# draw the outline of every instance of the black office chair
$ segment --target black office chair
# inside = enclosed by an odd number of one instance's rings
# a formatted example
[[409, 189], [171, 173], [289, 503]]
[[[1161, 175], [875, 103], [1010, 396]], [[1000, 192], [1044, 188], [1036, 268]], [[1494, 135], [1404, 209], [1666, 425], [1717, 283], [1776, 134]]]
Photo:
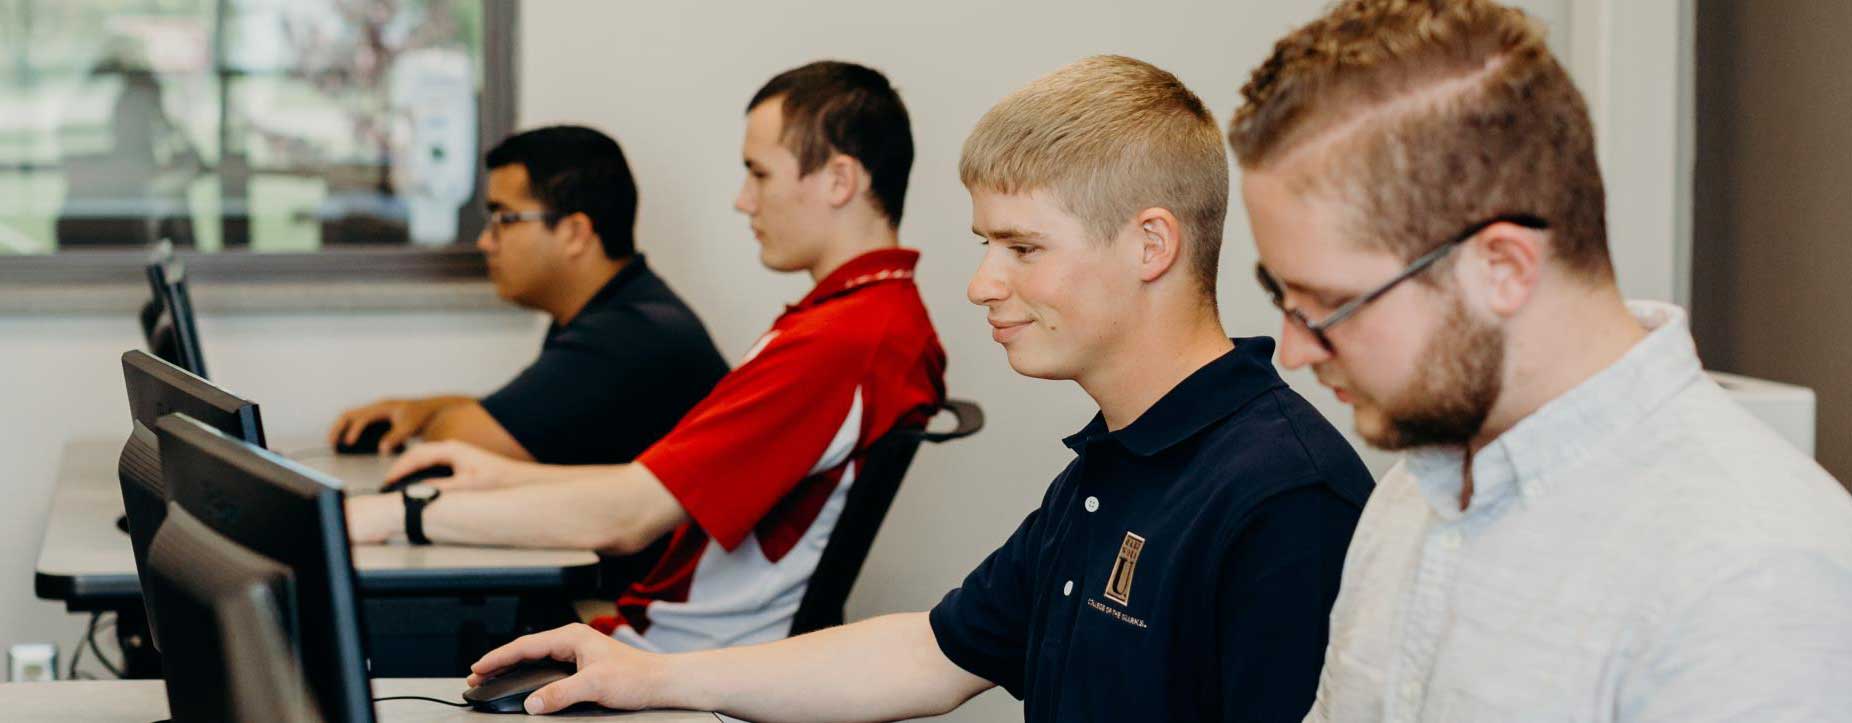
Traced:
[[847, 495], [845, 505], [831, 534], [794, 618], [790, 632], [793, 636], [842, 624], [844, 620], [844, 606], [870, 550], [875, 537], [896, 495], [902, 479], [921, 442], [941, 443], [969, 436], [981, 430], [984, 424], [983, 412], [976, 402], [948, 398], [942, 411], [950, 412], [956, 419], [955, 428], [945, 432], [933, 432], [920, 427], [895, 429], [871, 445]]

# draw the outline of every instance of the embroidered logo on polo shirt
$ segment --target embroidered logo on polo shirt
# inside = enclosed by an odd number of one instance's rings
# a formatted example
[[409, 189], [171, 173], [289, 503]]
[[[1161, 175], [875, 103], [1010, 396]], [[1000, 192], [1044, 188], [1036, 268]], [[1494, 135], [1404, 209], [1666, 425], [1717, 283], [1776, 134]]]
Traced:
[[1107, 599], [1128, 606], [1136, 565], [1146, 539], [1128, 530], [1106, 584], [1104, 595]]

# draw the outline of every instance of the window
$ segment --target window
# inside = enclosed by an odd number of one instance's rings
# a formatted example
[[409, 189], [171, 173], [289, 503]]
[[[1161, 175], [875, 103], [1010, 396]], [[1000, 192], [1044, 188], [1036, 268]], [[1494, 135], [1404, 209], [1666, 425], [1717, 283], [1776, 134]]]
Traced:
[[483, 222], [478, 179], [483, 142], [505, 135], [512, 124], [511, 64], [513, 3], [499, 0], [0, 0], [0, 167], [0, 277], [104, 280], [115, 269], [139, 265], [148, 246], [163, 239], [195, 255], [192, 264], [206, 272], [237, 270], [242, 277], [444, 269], [438, 275], [472, 274], [481, 268], [470, 245]]

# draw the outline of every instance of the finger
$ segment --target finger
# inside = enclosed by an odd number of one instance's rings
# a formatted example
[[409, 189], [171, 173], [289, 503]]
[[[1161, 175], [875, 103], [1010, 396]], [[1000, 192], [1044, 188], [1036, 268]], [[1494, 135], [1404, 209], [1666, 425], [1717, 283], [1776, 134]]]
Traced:
[[378, 404], [345, 411], [337, 424], [345, 426], [344, 444], [351, 445], [355, 443], [369, 424], [383, 416]]
[[333, 444], [337, 443], [352, 444], [352, 437], [358, 434], [358, 427], [356, 423], [359, 410], [347, 410], [339, 415], [330, 429], [329, 442]]
[[409, 425], [403, 425], [396, 421], [386, 434], [381, 437], [378, 448], [378, 453], [382, 456], [389, 456], [395, 453], [395, 450], [410, 438], [416, 430]]
[[524, 708], [531, 716], [557, 711], [577, 703], [600, 700], [600, 688], [597, 677], [589, 671], [582, 671], [542, 687], [530, 694], [524, 702]]
[[552, 630], [526, 635], [493, 650], [471, 665], [472, 674], [487, 676], [517, 663], [529, 660], [552, 659], [563, 661], [576, 661], [575, 646], [579, 634], [574, 628], [586, 626], [574, 624]]
[[417, 445], [409, 449], [390, 466], [386, 475], [386, 481], [394, 481], [414, 471], [437, 464], [450, 464], [454, 455], [449, 442], [437, 442]]

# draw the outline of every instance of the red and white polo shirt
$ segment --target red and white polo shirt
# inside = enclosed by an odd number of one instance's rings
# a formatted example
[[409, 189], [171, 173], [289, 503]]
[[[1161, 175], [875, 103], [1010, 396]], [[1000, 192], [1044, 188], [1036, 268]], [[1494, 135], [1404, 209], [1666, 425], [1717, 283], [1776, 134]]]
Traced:
[[769, 641], [785, 637], [869, 445], [900, 424], [922, 424], [943, 402], [946, 359], [912, 278], [919, 252], [898, 248], [874, 251], [855, 258], [825, 278], [799, 303], [788, 308], [734, 370], [666, 436], [635, 460], [656, 475], [694, 521], [674, 531], [667, 551], [656, 567], [618, 599], [618, 617], [600, 625], [621, 640], [651, 650], [686, 651]]

